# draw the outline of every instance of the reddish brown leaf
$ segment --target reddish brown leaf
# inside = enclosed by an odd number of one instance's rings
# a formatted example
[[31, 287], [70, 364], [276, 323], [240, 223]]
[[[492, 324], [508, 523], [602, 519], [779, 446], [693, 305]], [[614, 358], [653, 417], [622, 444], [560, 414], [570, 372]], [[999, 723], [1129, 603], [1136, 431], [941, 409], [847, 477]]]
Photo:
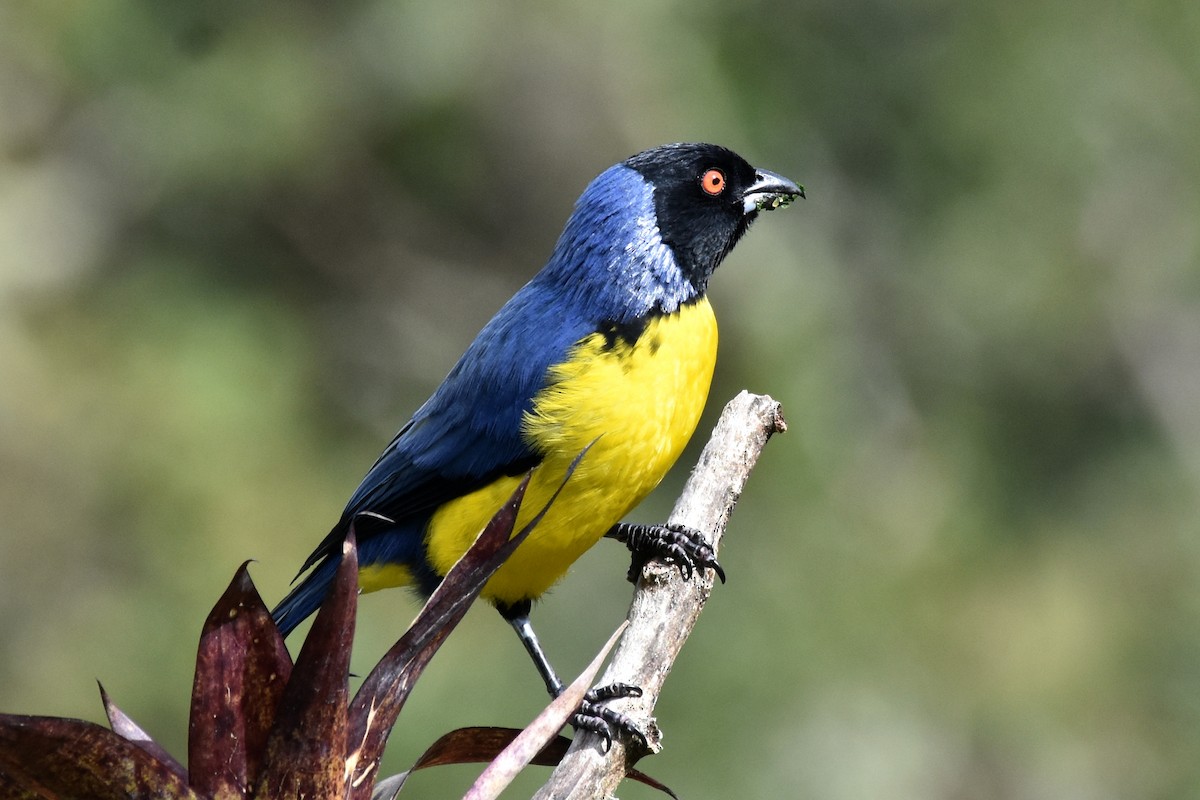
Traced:
[[[25, 784], [5, 772], [2, 766], [0, 766], [0, 800], [54, 800], [57, 796], [39, 787]], [[387, 796], [389, 800], [394, 800], [395, 794]]]
[[201, 632], [191, 703], [188, 750], [189, 776], [192, 787], [201, 794], [214, 795], [223, 791], [243, 796], [256, 779], [268, 734], [292, 668], [290, 655], [249, 575], [246, 562], [242, 564], [231, 583], [208, 616]]
[[92, 800], [128, 800], [135, 797], [158, 798], [165, 800], [199, 800], [179, 774], [138, 745], [100, 726], [85, 721], [59, 718], [0, 715], [0, 798], [88, 798]]
[[264, 799], [306, 797], [321, 798], [344, 797], [349, 666], [358, 591], [358, 563], [354, 528], [352, 524], [343, 547], [341, 561], [329, 591], [304, 642], [285, 690], [267, 744], [265, 757], [253, 797]]
[[187, 769], [181, 764], [129, 717], [112, 702], [103, 685], [99, 685], [102, 700], [111, 729], [114, 733], [144, 749], [183, 779], [188, 779]]
[[[411, 771], [437, 766], [471, 763], [485, 763], [491, 761], [521, 733], [520, 729], [496, 727], [469, 727], [454, 730], [442, 736], [424, 752], [413, 766]], [[546, 766], [556, 766], [571, 744], [571, 740], [560, 735], [548, 743], [533, 759], [531, 763]]]
[[349, 758], [352, 765], [351, 798], [362, 800], [371, 796], [371, 783], [392, 728], [415, 682], [438, 648], [464, 615], [487, 581], [538, 524], [555, 501], [576, 467], [590, 448], [590, 443], [570, 464], [559, 487], [537, 514], [516, 534], [511, 533], [533, 471], [528, 473], [505, 504], [493, 517], [472, 545], [446, 575], [407, 631], [370, 673], [354, 698], [350, 711], [350, 741], [359, 747]]
[[630, 769], [626, 778], [642, 783], [667, 795], [675, 800], [679, 800], [678, 796], [666, 785], [637, 769]]
[[375, 773], [388, 737], [413, 685], [434, 653], [465, 613], [488, 579], [532, 529], [533, 522], [515, 536], [511, 534], [530, 478], [530, 472], [480, 534], [475, 542], [452, 568], [426, 603], [410, 627], [369, 674], [355, 697], [350, 710], [350, 739], [358, 748], [351, 758], [354, 765], [351, 798], [370, 798], [372, 780], [360, 779]]
[[[456, 764], [487, 763], [495, 759], [522, 731], [518, 729], [497, 727], [469, 727], [454, 730], [442, 736], [424, 752], [410, 770], [397, 778], [406, 778], [409, 773], [425, 768]], [[561, 735], [554, 738], [534, 756], [530, 763], [541, 766], [553, 767], [558, 765], [570, 746], [571, 740]], [[670, 788], [639, 770], [633, 769], [628, 773], [628, 778], [644, 784], [679, 800]], [[391, 786], [397, 793], [404, 783], [401, 779]]]

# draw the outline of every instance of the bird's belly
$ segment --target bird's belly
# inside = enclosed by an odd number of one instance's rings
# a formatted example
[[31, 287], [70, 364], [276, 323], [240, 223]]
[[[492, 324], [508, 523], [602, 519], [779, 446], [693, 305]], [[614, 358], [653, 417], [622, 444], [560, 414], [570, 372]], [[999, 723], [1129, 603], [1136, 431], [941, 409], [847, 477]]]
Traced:
[[[550, 369], [547, 387], [534, 397], [533, 412], [525, 417], [522, 433], [544, 457], [532, 478], [518, 521], [518, 527], [534, 516], [558, 489], [573, 459], [588, 449], [544, 519], [486, 585], [482, 596], [505, 604], [536, 598], [554, 584], [576, 560], [657, 485], [679, 456], [694, 431], [708, 394], [717, 350], [717, 327], [708, 301], [702, 298], [673, 314], [652, 319], [632, 343], [615, 334], [593, 334], [575, 345], [567, 361]], [[427, 530], [428, 557], [436, 572], [444, 575], [515, 488], [522, 476], [505, 477], [484, 488], [446, 504], [433, 515]]]

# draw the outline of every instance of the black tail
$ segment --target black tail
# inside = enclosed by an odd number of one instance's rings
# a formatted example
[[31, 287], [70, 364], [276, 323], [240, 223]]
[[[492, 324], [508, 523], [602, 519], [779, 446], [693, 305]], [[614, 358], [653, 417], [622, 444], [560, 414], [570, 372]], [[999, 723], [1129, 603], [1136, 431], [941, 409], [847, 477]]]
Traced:
[[272, 612], [272, 616], [281, 634], [285, 637], [305, 619], [317, 610], [325, 598], [341, 558], [327, 557], [310, 571], [299, 584], [293, 588]]

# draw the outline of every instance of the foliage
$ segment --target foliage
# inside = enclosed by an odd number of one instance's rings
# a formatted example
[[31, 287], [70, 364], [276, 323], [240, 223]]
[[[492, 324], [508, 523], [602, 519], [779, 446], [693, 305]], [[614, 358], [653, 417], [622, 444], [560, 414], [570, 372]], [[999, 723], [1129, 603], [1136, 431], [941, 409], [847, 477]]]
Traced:
[[[495, 570], [532, 529], [537, 519], [512, 536], [514, 524], [529, 478], [525, 479], [434, 593], [409, 630], [380, 661], [351, 701], [347, 689], [358, 592], [358, 563], [353, 528], [347, 538], [337, 574], [294, 666], [279, 632], [243, 565], [205, 622], [201, 636], [191, 706], [187, 768], [172, 757], [102, 693], [111, 731], [89, 722], [59, 718], [0, 715], [0, 798], [122, 798], [153, 797], [174, 800], [313, 797], [364, 800], [373, 796], [383, 748], [418, 676]], [[512, 737], [465, 729], [446, 736], [417, 766], [493, 759]], [[565, 722], [592, 676], [586, 675], [574, 697], [566, 696], [548, 735], [532, 747], [535, 754]], [[495, 797], [504, 784], [476, 786], [476, 797]]]

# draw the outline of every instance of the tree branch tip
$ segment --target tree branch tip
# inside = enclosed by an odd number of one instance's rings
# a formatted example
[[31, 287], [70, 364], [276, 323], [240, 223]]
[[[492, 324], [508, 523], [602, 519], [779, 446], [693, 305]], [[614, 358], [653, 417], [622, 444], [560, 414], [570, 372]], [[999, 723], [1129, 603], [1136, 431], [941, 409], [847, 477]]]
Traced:
[[772, 433], [783, 433], [787, 431], [788, 427], [782, 411], [782, 405], [776, 402], [773, 411], [773, 417], [771, 421]]
[[643, 731], [646, 738], [646, 746], [644, 755], [655, 755], [661, 753], [663, 749], [663, 733], [661, 729], [658, 725], [656, 717], [650, 717], [645, 726]]
[[753, 397], [756, 402], [765, 404], [769, 407], [765, 409], [763, 415], [768, 426], [768, 435], [786, 432], [787, 428], [787, 424], [783, 413], [782, 404], [769, 395], [754, 395]]

